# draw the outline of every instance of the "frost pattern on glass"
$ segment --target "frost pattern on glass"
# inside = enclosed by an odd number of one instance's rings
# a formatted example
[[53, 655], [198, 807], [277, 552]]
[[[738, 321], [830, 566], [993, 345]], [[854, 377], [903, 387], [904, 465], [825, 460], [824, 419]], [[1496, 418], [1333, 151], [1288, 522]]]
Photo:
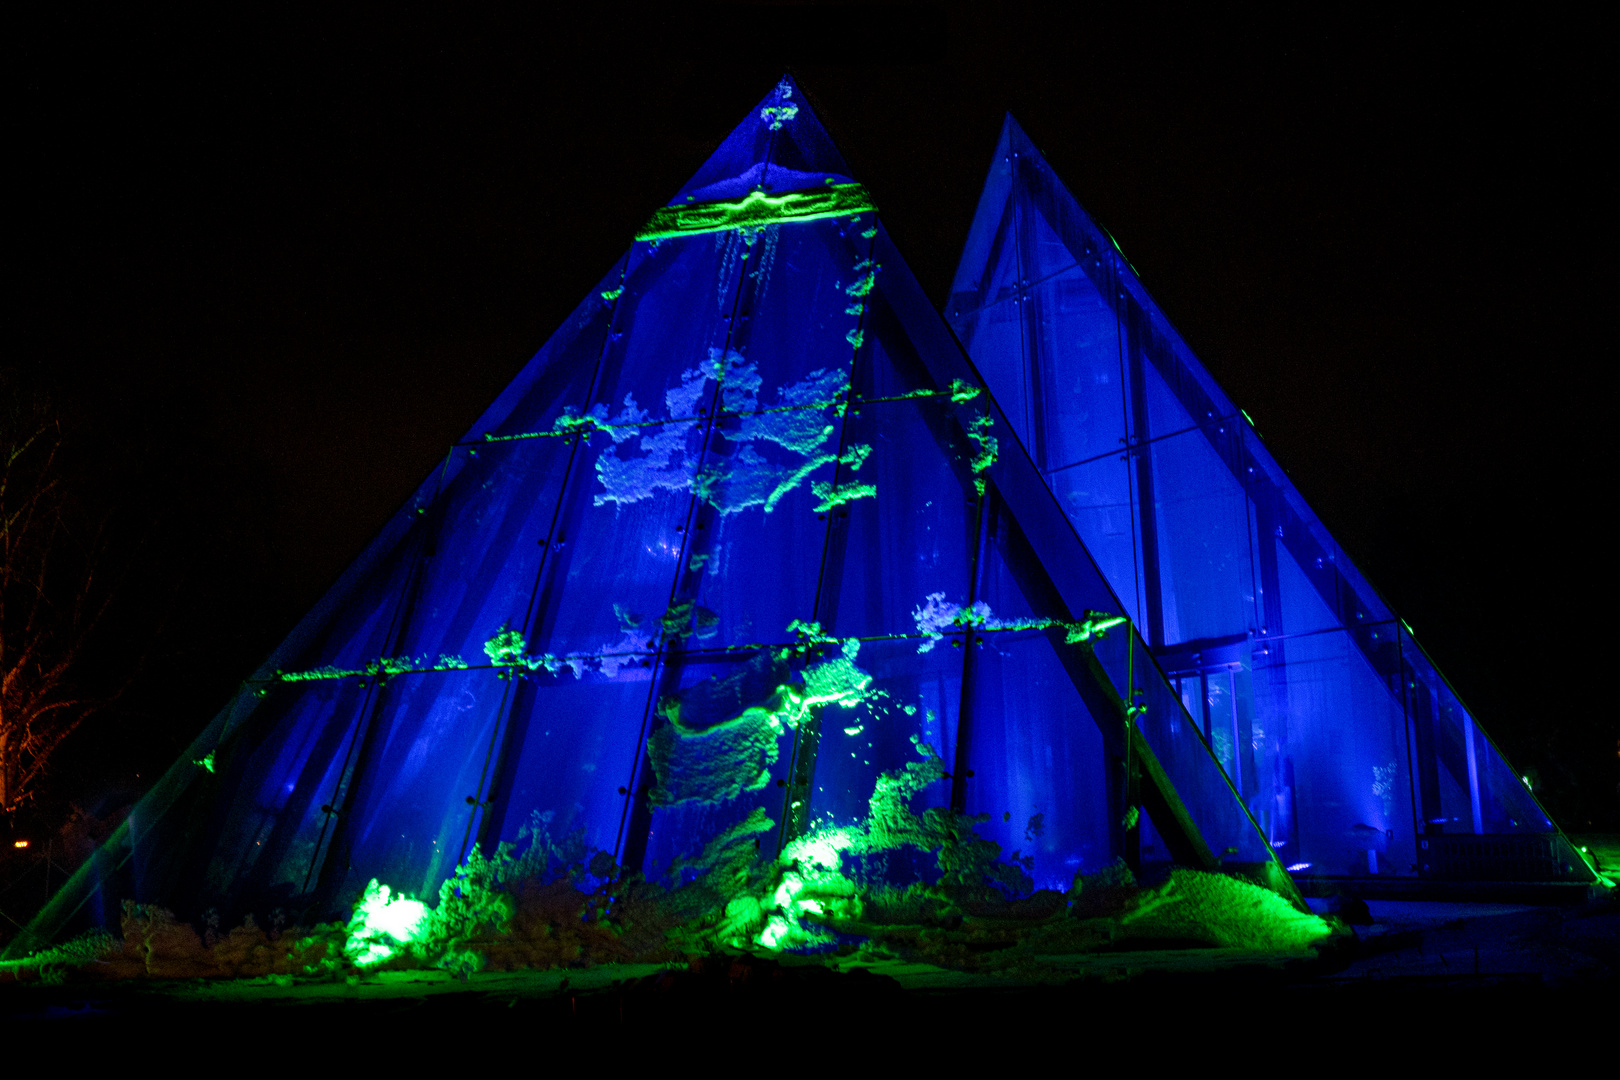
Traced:
[[[819, 369], [775, 391], [774, 400], [762, 405], [759, 397], [763, 382], [757, 366], [736, 352], [716, 348], [696, 367], [682, 371], [680, 384], [665, 392], [667, 419], [655, 422], [627, 396], [621, 416], [608, 425], [605, 407], [598, 406], [590, 413], [615, 441], [598, 455], [594, 467], [604, 490], [593, 497], [595, 505], [629, 505], [663, 491], [691, 491], [725, 515], [757, 506], [771, 514], [784, 497], [804, 484], [817, 469], [839, 462], [856, 472], [872, 450], [869, 445], [850, 446], [841, 453], [832, 444], [837, 419], [845, 411], [849, 381], [847, 371]], [[738, 421], [736, 428], [722, 433], [734, 451], [703, 456], [697, 438], [708, 408], [700, 403], [714, 396], [713, 381], [719, 392], [720, 418]], [[640, 457], [621, 457], [618, 448], [651, 422], [657, 428], [639, 437]], [[875, 487], [866, 484], [858, 496], [841, 489], [844, 498], [876, 495]], [[819, 484], [815, 493], [826, 503], [836, 492]], [[786, 454], [760, 452], [771, 445]]]

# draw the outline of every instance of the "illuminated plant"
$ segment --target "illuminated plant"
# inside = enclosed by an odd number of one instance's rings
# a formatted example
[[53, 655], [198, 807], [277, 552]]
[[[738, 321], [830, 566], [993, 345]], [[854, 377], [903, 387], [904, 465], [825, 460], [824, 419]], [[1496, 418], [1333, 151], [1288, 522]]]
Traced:
[[393, 958], [402, 950], [419, 941], [429, 919], [429, 909], [422, 902], [402, 896], [394, 896], [389, 886], [372, 879], [355, 907], [349, 926], [344, 952], [347, 959], [358, 968], [374, 967]]

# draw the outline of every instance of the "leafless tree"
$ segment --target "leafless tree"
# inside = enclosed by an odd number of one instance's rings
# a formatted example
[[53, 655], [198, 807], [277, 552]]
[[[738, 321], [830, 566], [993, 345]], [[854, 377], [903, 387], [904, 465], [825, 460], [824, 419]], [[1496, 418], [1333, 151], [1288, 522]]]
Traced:
[[64, 464], [66, 448], [63, 424], [46, 399], [20, 388], [15, 378], [0, 370], [0, 813], [9, 815], [35, 795], [55, 754], [69, 734], [113, 695], [88, 693], [80, 669], [90, 640], [107, 609], [113, 591], [98, 577], [103, 531], [78, 515]]

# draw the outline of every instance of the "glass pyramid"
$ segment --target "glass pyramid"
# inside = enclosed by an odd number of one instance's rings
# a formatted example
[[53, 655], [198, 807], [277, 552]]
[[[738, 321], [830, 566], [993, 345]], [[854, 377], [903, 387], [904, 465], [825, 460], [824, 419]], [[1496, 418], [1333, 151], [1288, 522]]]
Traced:
[[1262, 836], [1009, 425], [890, 242], [872, 206], [790, 80], [782, 82], [665, 208], [324, 598], [42, 916], [36, 939], [83, 911], [130, 899], [231, 918], [276, 908], [318, 919], [346, 912], [373, 878], [413, 895], [437, 889], [475, 845], [572, 843], [596, 865], [677, 878], [707, 846], [751, 837], [761, 860], [814, 857], [865, 882], [935, 880], [937, 853], [958, 841], [896, 831], [898, 821], [999, 844], [999, 861], [981, 868], [1010, 894], [1068, 887], [1077, 873], [1157, 858], [1254, 877], [1298, 898]]
[[1055, 496], [1277, 852], [1293, 873], [1322, 877], [1591, 881], [1590, 873], [1400, 621], [1335, 543], [1238, 410], [1176, 333], [1107, 235], [1096, 226], [1009, 115], [1005, 124], [946, 307], [949, 321]]

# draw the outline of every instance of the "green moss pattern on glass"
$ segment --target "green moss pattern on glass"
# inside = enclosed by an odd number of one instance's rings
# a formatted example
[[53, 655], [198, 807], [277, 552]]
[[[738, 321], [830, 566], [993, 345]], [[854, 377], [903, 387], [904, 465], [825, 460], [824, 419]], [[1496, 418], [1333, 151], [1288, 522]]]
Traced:
[[982, 497], [985, 491], [985, 483], [982, 474], [995, 464], [998, 456], [998, 439], [990, 433], [994, 426], [994, 420], [988, 415], [981, 415], [968, 422], [966, 434], [976, 445], [978, 449], [971, 462], [971, 468], [975, 476], [974, 483], [978, 495]]
[[[799, 673], [800, 682], [782, 681], [765, 701], [718, 722], [688, 725], [683, 718], [683, 702], [679, 694], [664, 698], [657, 707], [662, 722], [648, 739], [648, 753], [655, 781], [650, 797], [654, 805], [673, 805], [690, 802], [717, 804], [765, 787], [780, 756], [782, 736], [798, 728], [815, 708], [831, 705], [852, 709], [868, 699], [873, 677], [856, 664], [861, 642], [853, 639], [842, 642], [840, 655], [810, 664]], [[794, 652], [786, 649], [776, 662], [785, 662]], [[815, 626], [817, 644], [826, 641]], [[809, 628], [796, 622], [802, 635]]]
[[1042, 630], [1058, 627], [1065, 629], [1065, 644], [1088, 644], [1106, 636], [1107, 631], [1128, 621], [1126, 616], [1088, 610], [1083, 620], [1072, 622], [1054, 619], [1001, 619], [996, 617], [987, 603], [980, 601], [966, 607], [946, 600], [946, 592], [936, 592], [928, 595], [911, 613], [918, 632], [923, 639], [918, 648], [919, 653], [930, 652], [948, 632], [972, 630], [979, 633]]
[[369, 661], [362, 668], [341, 668], [331, 665], [299, 671], [277, 671], [275, 677], [278, 681], [292, 683], [347, 678], [386, 677], [403, 674], [463, 669], [470, 666], [458, 656], [442, 655], [434, 662], [425, 657], [380, 657]]
[[660, 208], [636, 235], [635, 240], [653, 242], [677, 237], [733, 230], [756, 231], [770, 226], [814, 221], [875, 211], [876, 206], [860, 183], [832, 183], [823, 188], [773, 195], [755, 190], [739, 199], [684, 204]]
[[[608, 434], [614, 442], [599, 452], [594, 467], [603, 490], [595, 494], [593, 504], [625, 506], [651, 497], [661, 491], [691, 492], [726, 515], [758, 506], [768, 515], [819, 468], [839, 462], [857, 471], [872, 449], [867, 444], [851, 446], [839, 453], [829, 445], [837, 428], [834, 421], [844, 413], [849, 386], [847, 371], [816, 369], [795, 382], [776, 389], [774, 404], [760, 404], [762, 381], [756, 366], [734, 351], [712, 349], [706, 361], [682, 373], [680, 384], [666, 391], [664, 405], [668, 418], [656, 421], [627, 394], [619, 417], [609, 423], [605, 406], [599, 405], [583, 416], [565, 418], [575, 431], [591, 426]], [[705, 415], [701, 402], [713, 398], [717, 389], [726, 442], [735, 451], [703, 457], [688, 437], [701, 432]], [[625, 444], [643, 428], [636, 457]], [[770, 446], [788, 454], [789, 461], [760, 452]]]

